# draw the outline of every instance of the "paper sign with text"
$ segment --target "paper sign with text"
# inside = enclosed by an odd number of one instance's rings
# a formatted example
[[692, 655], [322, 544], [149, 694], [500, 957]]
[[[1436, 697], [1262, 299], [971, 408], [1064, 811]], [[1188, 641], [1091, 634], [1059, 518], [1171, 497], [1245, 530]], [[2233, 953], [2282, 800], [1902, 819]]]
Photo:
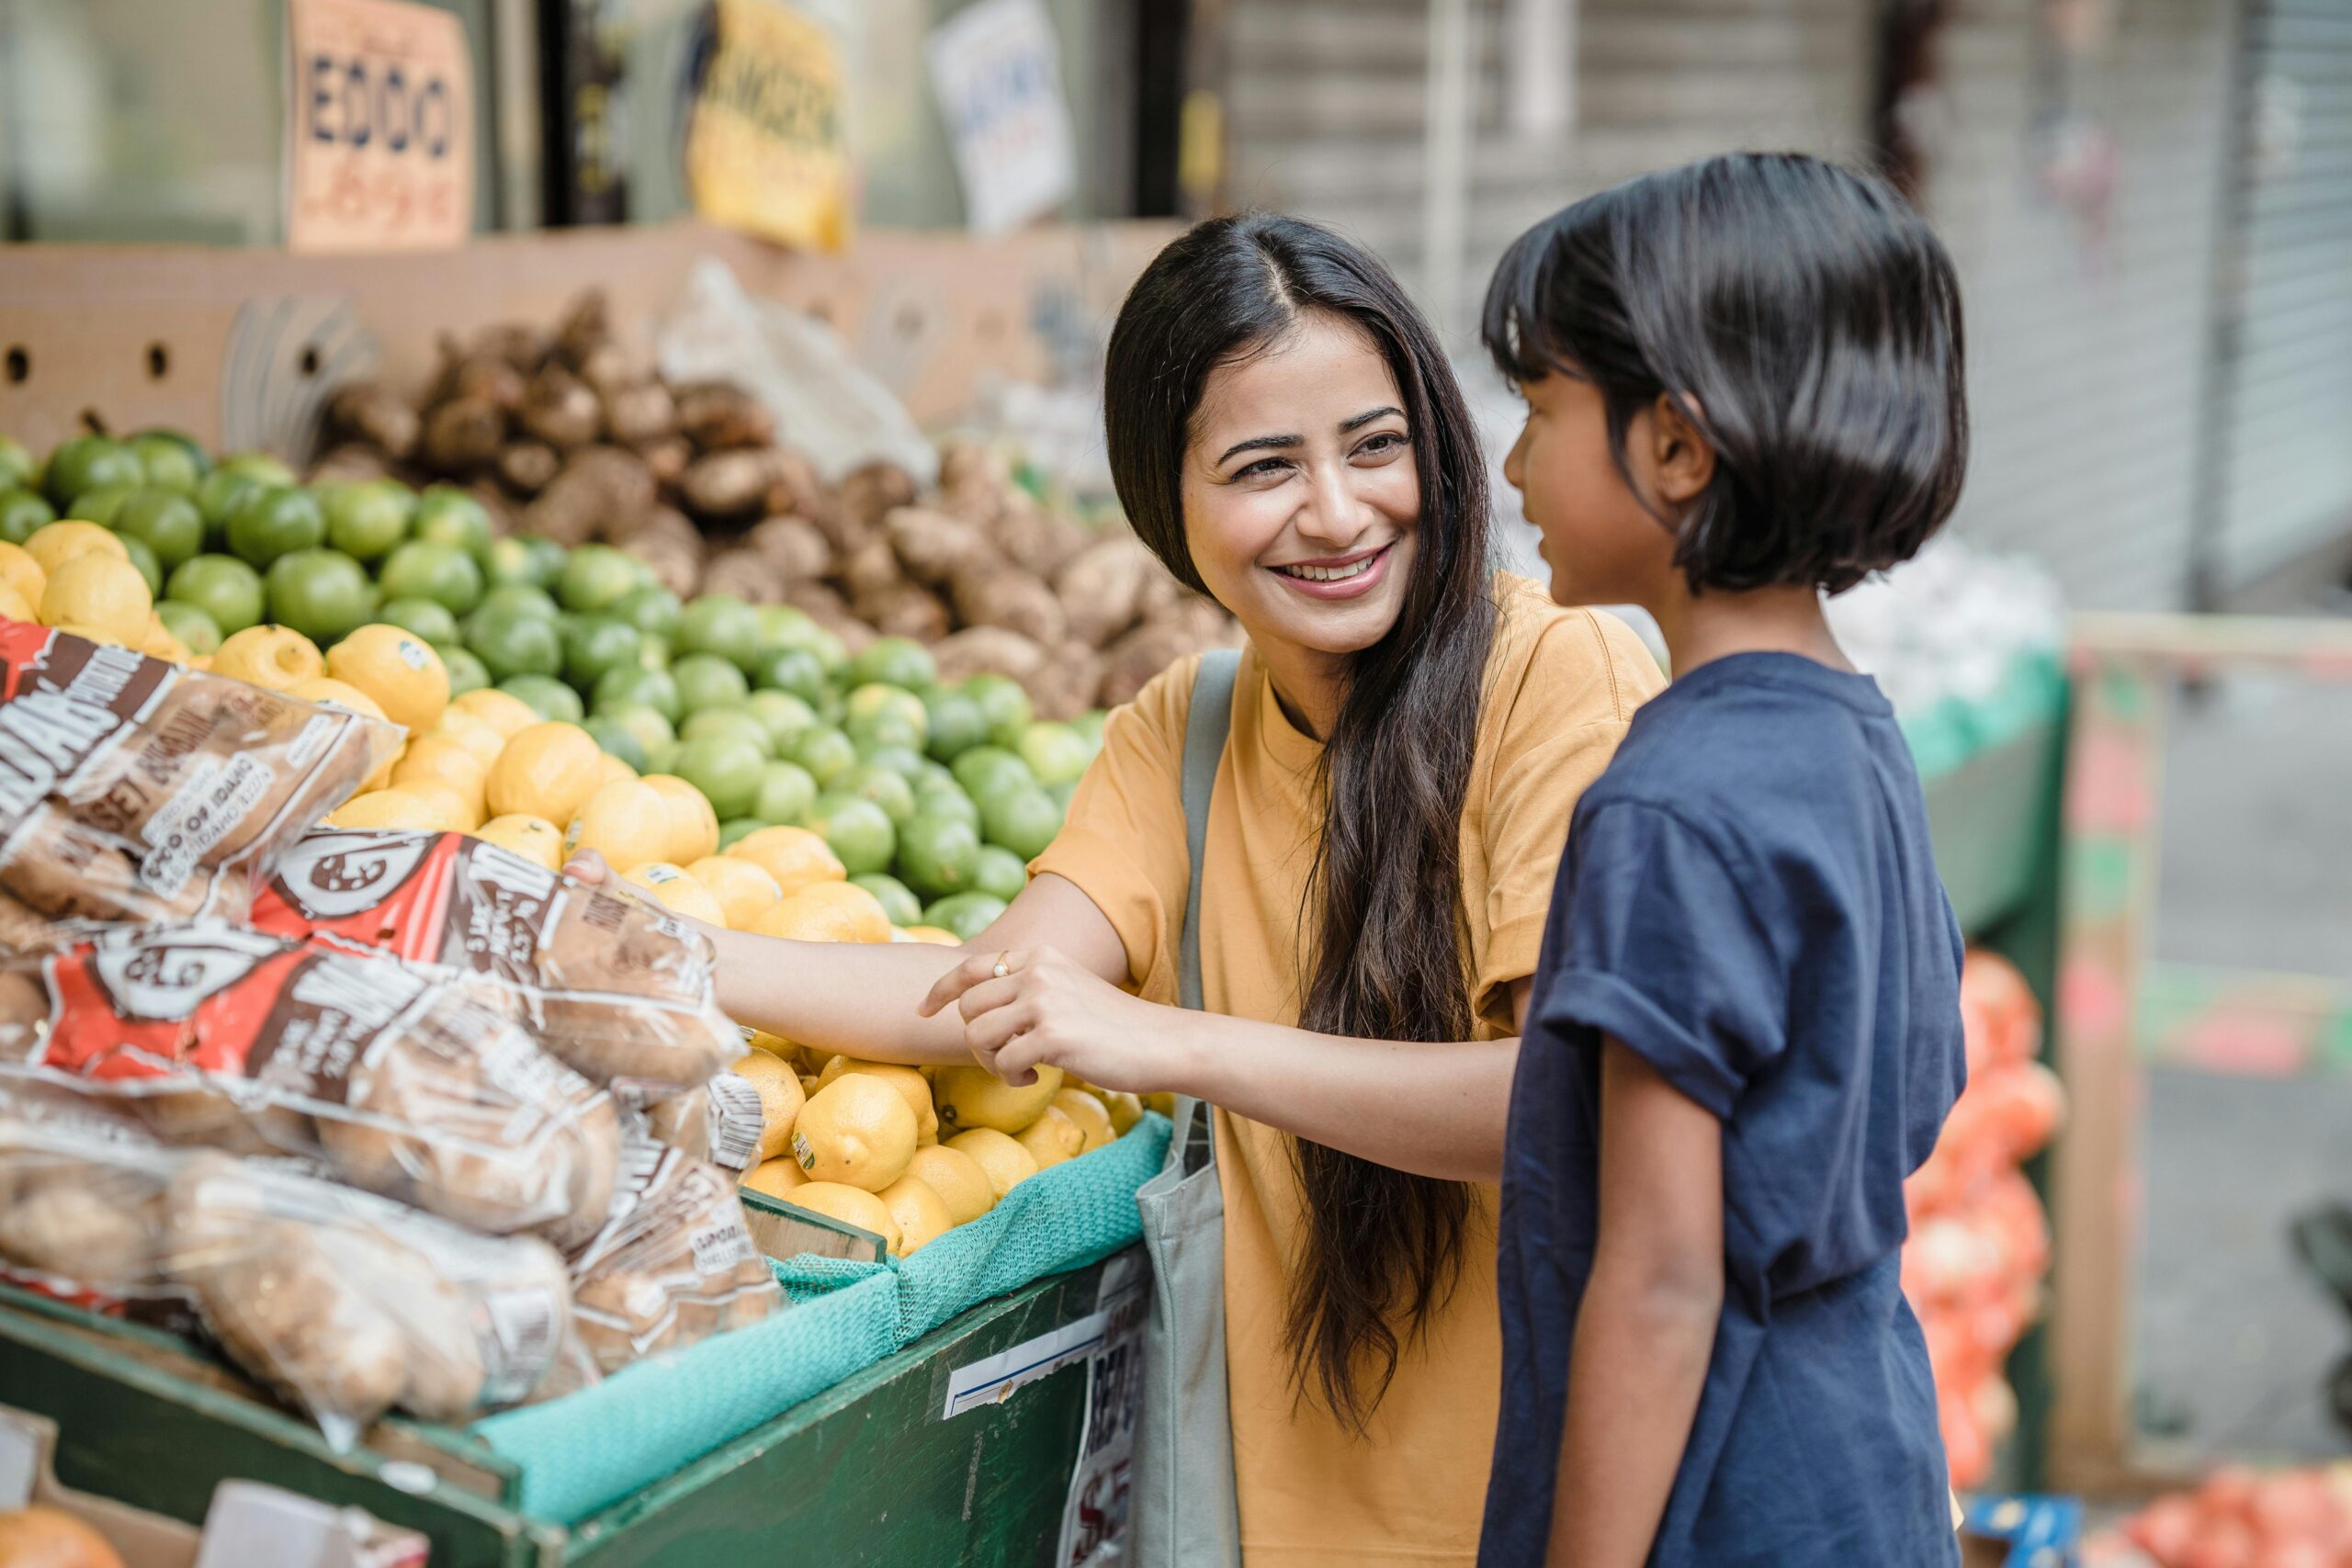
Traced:
[[978, 0], [934, 28], [926, 44], [929, 65], [964, 192], [968, 227], [980, 234], [1005, 232], [1052, 210], [1070, 197], [1075, 184], [1074, 141], [1052, 21], [1040, 0]]
[[289, 89], [286, 244], [298, 253], [345, 253], [432, 249], [458, 245], [469, 232], [474, 199], [476, 124], [471, 59], [463, 22], [455, 15], [401, 0], [288, 0]]
[[705, 218], [781, 243], [838, 251], [849, 239], [854, 195], [845, 134], [844, 78], [836, 45], [826, 28], [776, 0], [716, 0], [716, 45], [695, 99], [685, 152], [686, 172], [695, 208]]

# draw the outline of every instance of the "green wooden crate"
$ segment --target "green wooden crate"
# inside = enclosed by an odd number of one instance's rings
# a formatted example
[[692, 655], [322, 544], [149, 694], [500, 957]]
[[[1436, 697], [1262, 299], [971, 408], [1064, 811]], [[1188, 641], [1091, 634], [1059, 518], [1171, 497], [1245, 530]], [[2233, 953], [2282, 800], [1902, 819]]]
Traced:
[[2055, 714], [2025, 727], [1999, 746], [1978, 750], [1958, 764], [1922, 780], [1937, 863], [1962, 929], [1973, 940], [1990, 932], [2033, 903], [2041, 889], [2041, 872], [2052, 863], [2055, 801], [2063, 750], [2062, 718]]
[[1084, 1362], [1061, 1369], [996, 1404], [942, 1419], [951, 1371], [1094, 1313], [1105, 1262], [1044, 1279], [970, 1310], [921, 1340], [571, 1529], [521, 1514], [514, 1468], [467, 1433], [394, 1420], [381, 1424], [355, 1453], [336, 1456], [310, 1427], [255, 1397], [235, 1375], [175, 1338], [0, 1288], [0, 1402], [53, 1417], [62, 1428], [56, 1467], [62, 1483], [192, 1522], [201, 1520], [214, 1487], [225, 1478], [254, 1478], [371, 1514], [429, 1537], [435, 1568], [701, 1568], [713, 1562], [824, 1562], [829, 1568], [933, 1562], [1044, 1563], [1053, 1555], [1087, 1406]]

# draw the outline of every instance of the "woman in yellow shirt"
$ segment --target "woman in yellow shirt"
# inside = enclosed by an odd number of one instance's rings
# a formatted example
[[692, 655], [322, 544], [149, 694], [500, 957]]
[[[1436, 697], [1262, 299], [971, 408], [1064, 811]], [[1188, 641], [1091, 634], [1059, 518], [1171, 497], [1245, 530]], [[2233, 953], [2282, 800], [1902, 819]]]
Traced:
[[978, 1059], [1017, 1082], [1048, 1062], [1107, 1088], [1188, 1092], [1212, 1103], [1224, 1201], [1227, 1366], [1240, 1530], [1249, 1565], [1473, 1562], [1497, 1412], [1500, 1357], [1493, 1281], [1496, 1187], [1522, 1009], [1569, 816], [1659, 673], [1628, 631], [1489, 568], [1484, 461], [1436, 337], [1374, 257], [1312, 224], [1260, 214], [1203, 223], [1156, 258], [1123, 307], [1105, 372], [1109, 457], [1136, 532], [1182, 580], [1216, 596], [1249, 633], [1208, 821], [1199, 938], [1204, 1012], [1173, 1006], [1190, 872], [1179, 772], [1196, 660], [1172, 667], [1117, 714], [1032, 883], [966, 954], [913, 945], [823, 949], [780, 960], [772, 939], [718, 932], [723, 1001], [732, 1017], [811, 1046], [907, 1062]]

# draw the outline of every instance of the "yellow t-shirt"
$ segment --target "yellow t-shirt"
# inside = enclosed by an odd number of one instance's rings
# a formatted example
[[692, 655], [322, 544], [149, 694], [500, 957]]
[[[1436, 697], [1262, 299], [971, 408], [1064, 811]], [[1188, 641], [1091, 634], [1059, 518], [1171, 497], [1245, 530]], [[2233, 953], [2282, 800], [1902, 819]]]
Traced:
[[[1285, 1133], [1219, 1111], [1215, 1124], [1226, 1214], [1227, 1353], [1241, 1533], [1249, 1566], [1474, 1561], [1497, 1417], [1501, 1359], [1495, 1282], [1495, 1188], [1480, 1186], [1458, 1288], [1401, 1360], [1364, 1438], [1334, 1421], [1317, 1400], [1296, 1400], [1280, 1327], [1306, 1217]], [[1556, 608], [1532, 582], [1498, 576], [1500, 610], [1461, 826], [1462, 889], [1481, 1038], [1512, 1034], [1510, 986], [1533, 971], [1559, 854], [1577, 795], [1607, 765], [1636, 705], [1663, 685], [1656, 662], [1631, 630], [1609, 617]], [[1295, 1026], [1303, 990], [1299, 911], [1320, 814], [1310, 785], [1319, 745], [1287, 721], [1253, 652], [1244, 652], [1207, 830], [1200, 942], [1204, 1005], [1216, 1013]], [[1063, 832], [1035, 863], [1081, 887], [1119, 930], [1140, 995], [1172, 1005], [1190, 866], [1180, 790], [1183, 739], [1197, 658], [1167, 670], [1107, 723], [1104, 749], [1076, 791]]]

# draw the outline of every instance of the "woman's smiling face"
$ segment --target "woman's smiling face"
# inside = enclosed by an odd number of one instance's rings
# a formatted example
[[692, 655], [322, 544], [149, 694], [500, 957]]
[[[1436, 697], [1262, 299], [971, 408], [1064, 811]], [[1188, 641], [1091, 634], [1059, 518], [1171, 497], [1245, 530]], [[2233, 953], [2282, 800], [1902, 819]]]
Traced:
[[1388, 365], [1369, 335], [1345, 320], [1310, 311], [1281, 340], [1211, 373], [1193, 418], [1181, 485], [1186, 536], [1194, 567], [1216, 598], [1239, 620], [1261, 652], [1272, 655], [1281, 644], [1310, 654], [1346, 655], [1376, 644], [1397, 621], [1412, 570], [1420, 504], [1418, 466], [1401, 393]]

